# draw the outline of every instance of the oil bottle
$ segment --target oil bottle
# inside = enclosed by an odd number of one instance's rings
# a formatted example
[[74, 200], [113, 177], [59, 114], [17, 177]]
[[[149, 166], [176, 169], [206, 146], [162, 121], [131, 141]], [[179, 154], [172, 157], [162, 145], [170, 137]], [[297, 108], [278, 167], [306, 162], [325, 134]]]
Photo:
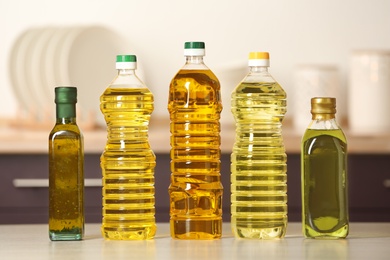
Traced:
[[311, 106], [312, 120], [304, 134], [302, 141], [301, 153], [302, 209], [303, 233], [307, 238], [312, 238], [335, 239], [347, 237], [349, 230], [348, 199], [347, 192], [348, 185], [347, 172], [347, 140], [342, 130], [337, 123], [335, 115], [336, 113], [336, 98], [317, 97], [311, 99]]
[[56, 123], [49, 135], [49, 238], [54, 241], [61, 240], [81, 240], [84, 235], [84, 159], [83, 136], [76, 122], [76, 113], [77, 91], [77, 87], [55, 87]]
[[220, 177], [220, 114], [222, 110], [222, 103], [220, 95], [220, 84], [216, 76], [205, 64], [203, 60], [205, 53], [205, 42], [186, 42], [184, 52], [186, 63], [173, 78], [170, 84], [168, 110], [170, 114], [171, 148], [171, 182], [169, 187], [170, 203], [170, 230], [172, 238], [181, 239], [213, 239], [220, 238], [222, 233], [222, 197], [223, 189]]
[[153, 94], [137, 76], [135, 72], [137, 65], [136, 55], [118, 55], [116, 60], [117, 76], [100, 97], [100, 108], [105, 118], [107, 125], [107, 141], [104, 152], [101, 156], [101, 166], [103, 178], [103, 213], [102, 234], [104, 238], [115, 240], [133, 240], [150, 239], [154, 237], [156, 231], [155, 214], [155, 202], [154, 171], [156, 163], [156, 159], [148, 141], [148, 130], [149, 122], [154, 106]]
[[233, 233], [236, 237], [252, 239], [266, 239], [283, 238], [286, 232], [287, 220], [287, 175], [286, 155], [282, 135], [282, 121], [286, 112], [286, 94], [282, 87], [275, 81], [268, 71], [269, 63], [269, 52], [250, 52], [248, 64], [250, 69], [248, 74], [234, 90], [231, 96], [231, 108], [236, 124], [236, 135], [231, 160], [231, 224]]

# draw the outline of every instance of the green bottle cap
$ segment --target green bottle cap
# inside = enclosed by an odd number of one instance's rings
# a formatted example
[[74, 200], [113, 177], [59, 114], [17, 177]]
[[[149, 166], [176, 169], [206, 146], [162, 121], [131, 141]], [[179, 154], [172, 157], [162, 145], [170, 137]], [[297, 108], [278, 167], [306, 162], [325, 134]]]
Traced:
[[137, 60], [136, 55], [117, 55], [116, 58], [116, 62], [136, 62]]
[[76, 103], [77, 103], [77, 88], [75, 87], [68, 87], [63, 86], [59, 87], [56, 87], [55, 90], [55, 103], [57, 104]]
[[184, 56], [205, 56], [205, 43], [203, 42], [185, 42], [184, 49]]
[[56, 115], [57, 118], [74, 118], [76, 117], [76, 113], [77, 93], [77, 88], [75, 87], [56, 87], [55, 90]]
[[136, 55], [117, 55], [116, 58], [116, 69], [137, 69], [137, 60]]
[[205, 43], [203, 42], [185, 42], [185, 49], [205, 49]]

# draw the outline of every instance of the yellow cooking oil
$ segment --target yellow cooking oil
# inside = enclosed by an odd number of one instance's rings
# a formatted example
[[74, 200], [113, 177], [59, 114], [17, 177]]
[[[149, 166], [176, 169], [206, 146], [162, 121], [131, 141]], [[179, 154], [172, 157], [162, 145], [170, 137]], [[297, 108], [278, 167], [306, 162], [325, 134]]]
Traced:
[[282, 135], [282, 121], [286, 112], [286, 94], [282, 87], [272, 78], [267, 69], [268, 62], [263, 63], [263, 59], [268, 60], [268, 53], [251, 53], [249, 57], [261, 60], [259, 64], [250, 64], [250, 72], [232, 93], [231, 107], [236, 123], [236, 133], [231, 160], [231, 224], [233, 234], [237, 237], [251, 239], [266, 239], [283, 238], [286, 232], [287, 220], [287, 176], [286, 155]]
[[302, 153], [303, 158], [302, 163], [303, 174], [302, 178], [303, 204], [303, 232], [306, 237], [331, 239], [344, 238], [348, 235], [349, 229], [347, 191], [347, 177], [346, 172], [347, 162], [346, 158], [347, 152], [346, 138], [341, 129], [328, 130], [314, 129], [307, 129], [302, 141]]
[[117, 79], [105, 90], [100, 99], [100, 107], [107, 124], [107, 142], [101, 158], [101, 164], [103, 179], [103, 213], [102, 234], [106, 239], [123, 240], [136, 240], [153, 238], [156, 232], [155, 213], [155, 202], [154, 171], [156, 164], [156, 159], [148, 140], [148, 129], [150, 117], [154, 108], [153, 95], [136, 76], [133, 70], [120, 68]]
[[219, 81], [213, 73], [203, 65], [197, 64], [203, 69], [181, 69], [173, 79], [170, 84], [168, 109], [170, 114], [171, 148], [171, 183], [169, 187], [170, 203], [170, 215], [171, 237], [178, 239], [211, 239], [220, 238], [222, 233], [222, 195], [223, 189], [220, 177], [220, 125], [219, 120], [222, 107]]
[[49, 194], [49, 232], [51, 240], [72, 240], [82, 239], [84, 232], [84, 203], [83, 199], [84, 193], [84, 184], [83, 164], [84, 158], [81, 133], [75, 122], [67, 124], [59, 124], [55, 126], [50, 134], [49, 141], [49, 181], [50, 185]]
[[76, 113], [77, 91], [77, 87], [55, 87], [56, 123], [49, 135], [49, 151], [48, 155], [49, 159], [49, 238], [54, 241], [69, 240], [79, 240], [83, 239], [84, 233], [84, 224], [85, 220], [84, 213], [84, 157], [83, 136], [76, 122]]

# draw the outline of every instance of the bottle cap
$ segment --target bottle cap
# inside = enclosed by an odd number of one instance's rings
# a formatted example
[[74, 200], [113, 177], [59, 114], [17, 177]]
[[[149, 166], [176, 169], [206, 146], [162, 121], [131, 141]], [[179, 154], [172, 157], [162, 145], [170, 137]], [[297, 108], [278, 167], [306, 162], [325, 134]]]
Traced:
[[60, 87], [56, 87], [55, 90], [55, 103], [58, 104], [77, 103], [77, 89], [76, 87], [66, 86], [62, 86]]
[[249, 55], [248, 66], [257, 66], [268, 67], [270, 66], [269, 53], [267, 52], [250, 52]]
[[185, 42], [184, 49], [184, 56], [205, 56], [205, 43], [203, 42]]
[[136, 55], [117, 55], [116, 58], [116, 69], [137, 69], [137, 60]]
[[311, 113], [314, 120], [314, 116], [319, 115], [325, 116], [329, 118], [333, 118], [336, 112], [336, 98], [328, 97], [315, 97], [311, 99]]

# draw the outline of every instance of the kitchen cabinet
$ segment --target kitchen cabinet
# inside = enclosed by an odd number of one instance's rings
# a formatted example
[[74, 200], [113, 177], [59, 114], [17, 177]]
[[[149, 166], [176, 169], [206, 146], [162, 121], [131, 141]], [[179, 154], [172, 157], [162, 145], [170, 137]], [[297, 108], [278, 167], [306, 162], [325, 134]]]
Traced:
[[[46, 153], [31, 153], [17, 154], [0, 154], [0, 163], [1, 167], [0, 178], [0, 224], [25, 223], [46, 223], [48, 219], [48, 189], [43, 182], [31, 182], [30, 179], [37, 180], [48, 179], [48, 158]], [[386, 222], [390, 221], [390, 190], [389, 186], [390, 172], [390, 154], [350, 154], [348, 160], [350, 217], [350, 221], [381, 221]], [[101, 221], [101, 187], [99, 183], [101, 178], [100, 159], [100, 153], [86, 153], [85, 158], [85, 177], [90, 185], [85, 187], [85, 202], [86, 222], [97, 223]], [[169, 219], [169, 201], [168, 188], [170, 181], [170, 158], [168, 153], [156, 153], [157, 163], [155, 174], [156, 202], [156, 221], [166, 223]], [[288, 153], [288, 207], [289, 221], [300, 221], [301, 215], [300, 158], [299, 153]], [[223, 201], [223, 221], [230, 221], [230, 153], [223, 153], [221, 160], [221, 173], [224, 190]], [[29, 182], [20, 182], [27, 179], [36, 187], [27, 187]]]

